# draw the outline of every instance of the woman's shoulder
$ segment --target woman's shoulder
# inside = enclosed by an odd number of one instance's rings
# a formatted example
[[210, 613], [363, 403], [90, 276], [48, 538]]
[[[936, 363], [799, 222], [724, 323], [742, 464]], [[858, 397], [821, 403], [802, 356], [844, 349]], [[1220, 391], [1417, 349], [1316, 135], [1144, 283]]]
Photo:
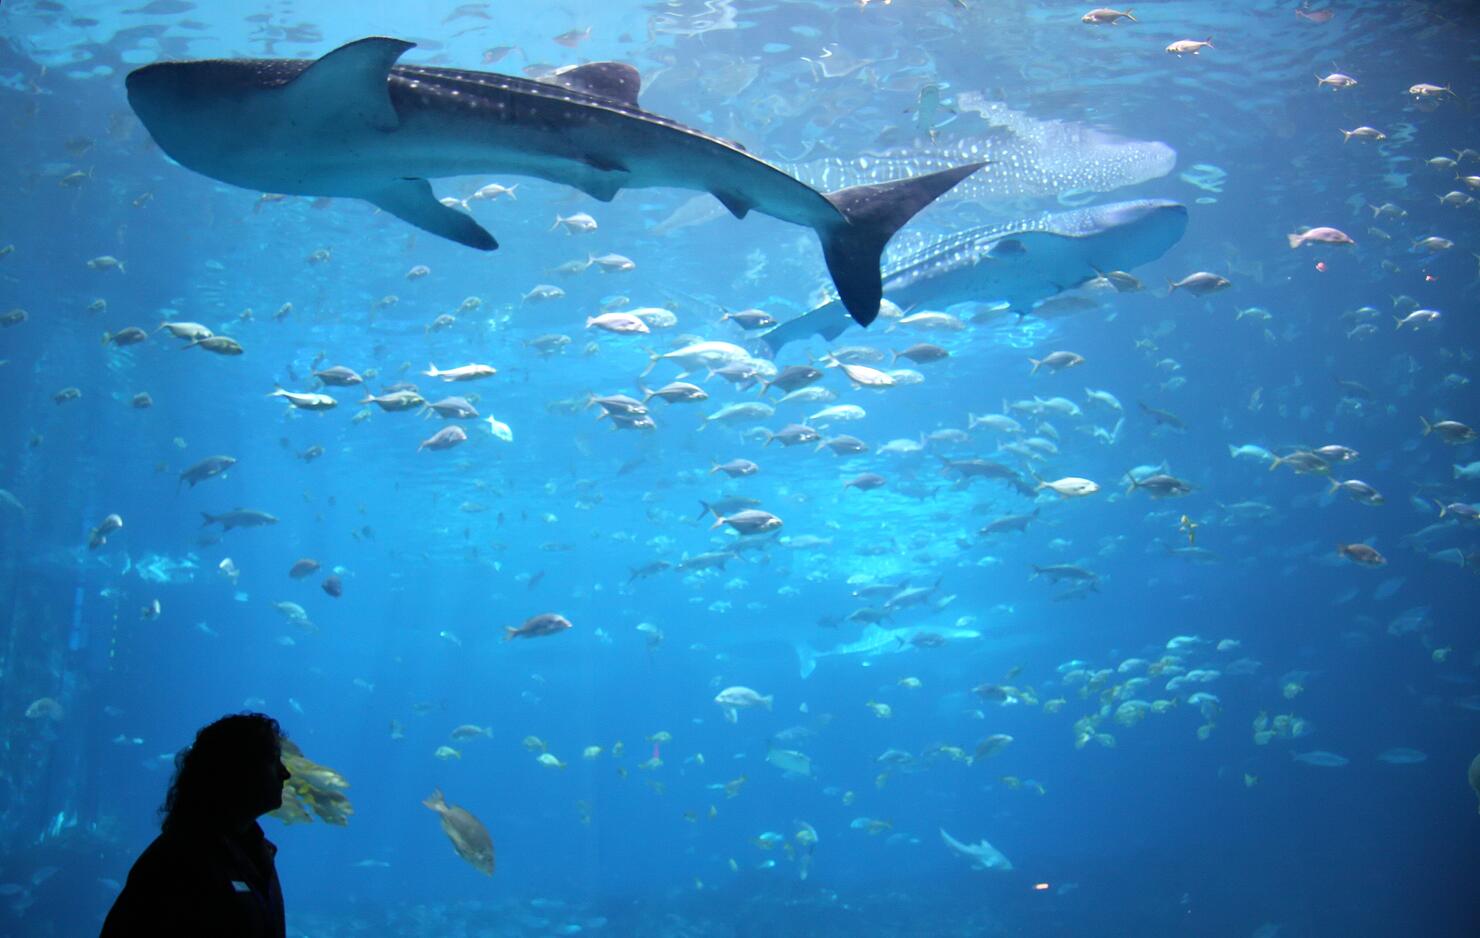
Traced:
[[171, 874], [179, 876], [198, 874], [202, 866], [202, 861], [214, 851], [214, 839], [180, 831], [165, 831], [158, 835], [139, 856], [130, 875], [156, 875]]

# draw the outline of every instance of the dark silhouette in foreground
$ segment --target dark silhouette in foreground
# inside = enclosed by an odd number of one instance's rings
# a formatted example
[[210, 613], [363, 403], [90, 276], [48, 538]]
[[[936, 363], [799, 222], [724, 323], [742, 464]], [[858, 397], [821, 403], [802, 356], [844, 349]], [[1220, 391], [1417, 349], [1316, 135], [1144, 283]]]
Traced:
[[281, 761], [281, 729], [276, 721], [261, 713], [230, 714], [198, 731], [194, 743], [176, 755], [176, 771], [163, 806], [162, 832], [137, 860], [102, 929], [101, 938], [169, 938], [195, 936], [215, 938], [285, 938], [284, 906], [274, 862], [276, 847], [266, 839], [255, 818], [281, 807], [283, 784], [291, 775]]

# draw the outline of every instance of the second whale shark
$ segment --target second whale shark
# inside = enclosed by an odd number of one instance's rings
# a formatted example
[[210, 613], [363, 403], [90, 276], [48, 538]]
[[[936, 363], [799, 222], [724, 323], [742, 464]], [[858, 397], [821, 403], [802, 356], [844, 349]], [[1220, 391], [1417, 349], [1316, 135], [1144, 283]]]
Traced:
[[[1125, 270], [1156, 260], [1180, 240], [1188, 222], [1186, 206], [1166, 200], [1137, 200], [1056, 213], [1005, 225], [974, 228], [924, 244], [890, 259], [884, 271], [884, 296], [902, 308], [942, 309], [959, 303], [1004, 301], [1019, 314], [1029, 313], [1035, 303], [1088, 282], [1104, 271]], [[843, 333], [851, 321], [834, 299], [759, 336], [774, 354], [788, 343], [819, 335], [831, 341]]]
[[539, 82], [486, 72], [396, 64], [414, 42], [371, 36], [339, 47], [318, 59], [239, 59], [160, 62], [134, 70], [125, 80], [130, 104], [163, 151], [187, 168], [233, 185], [281, 194], [359, 198], [429, 232], [475, 248], [492, 251], [498, 242], [468, 215], [438, 202], [427, 179], [447, 176], [498, 173], [527, 175], [571, 186], [605, 202], [625, 188], [676, 187], [710, 192], [738, 219], [753, 211], [815, 230], [841, 303], [861, 326], [876, 318], [882, 293], [880, 259], [886, 244], [917, 212], [983, 165], [975, 163], [897, 181], [820, 192], [736, 145], [643, 110], [637, 102], [641, 76], [630, 64], [601, 62], [565, 68]]

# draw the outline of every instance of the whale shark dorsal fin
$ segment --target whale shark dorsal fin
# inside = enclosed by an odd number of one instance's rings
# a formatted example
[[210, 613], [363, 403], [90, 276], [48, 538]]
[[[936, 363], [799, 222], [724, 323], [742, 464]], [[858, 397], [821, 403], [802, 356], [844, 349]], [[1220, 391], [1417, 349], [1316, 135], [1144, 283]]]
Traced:
[[353, 118], [381, 130], [394, 130], [401, 122], [391, 100], [388, 87], [389, 71], [400, 56], [416, 44], [408, 41], [384, 37], [367, 37], [344, 45], [322, 56], [285, 87], [284, 92], [301, 101], [300, 111], [321, 113], [326, 123]]
[[622, 62], [596, 62], [561, 69], [544, 79], [547, 83], [554, 84], [588, 95], [612, 100], [628, 107], [639, 108], [638, 97], [641, 84], [640, 72], [634, 67]]

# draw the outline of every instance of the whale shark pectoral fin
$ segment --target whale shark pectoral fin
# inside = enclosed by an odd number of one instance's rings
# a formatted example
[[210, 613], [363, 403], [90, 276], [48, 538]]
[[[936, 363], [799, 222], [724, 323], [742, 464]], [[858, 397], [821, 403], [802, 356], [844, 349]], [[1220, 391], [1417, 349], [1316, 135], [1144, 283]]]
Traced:
[[388, 83], [390, 69], [400, 56], [416, 44], [404, 40], [382, 37], [368, 37], [344, 45], [324, 55], [283, 88], [283, 93], [293, 101], [295, 114], [318, 116], [320, 123], [341, 123], [353, 117], [377, 129], [388, 131], [399, 127], [400, 119], [391, 101]]
[[585, 94], [608, 99], [633, 108], [639, 108], [638, 97], [641, 85], [640, 74], [636, 68], [625, 63], [608, 61], [591, 63], [560, 69], [542, 81]]
[[411, 224], [436, 235], [479, 250], [491, 251], [498, 247], [497, 240], [468, 215], [444, 205], [434, 196], [430, 183], [422, 178], [405, 178], [391, 182], [364, 197], [383, 210]]
[[758, 337], [769, 349], [773, 358], [788, 342], [802, 340], [814, 335], [820, 335], [829, 341], [834, 340], [854, 322], [838, 302], [832, 302], [771, 328]]

